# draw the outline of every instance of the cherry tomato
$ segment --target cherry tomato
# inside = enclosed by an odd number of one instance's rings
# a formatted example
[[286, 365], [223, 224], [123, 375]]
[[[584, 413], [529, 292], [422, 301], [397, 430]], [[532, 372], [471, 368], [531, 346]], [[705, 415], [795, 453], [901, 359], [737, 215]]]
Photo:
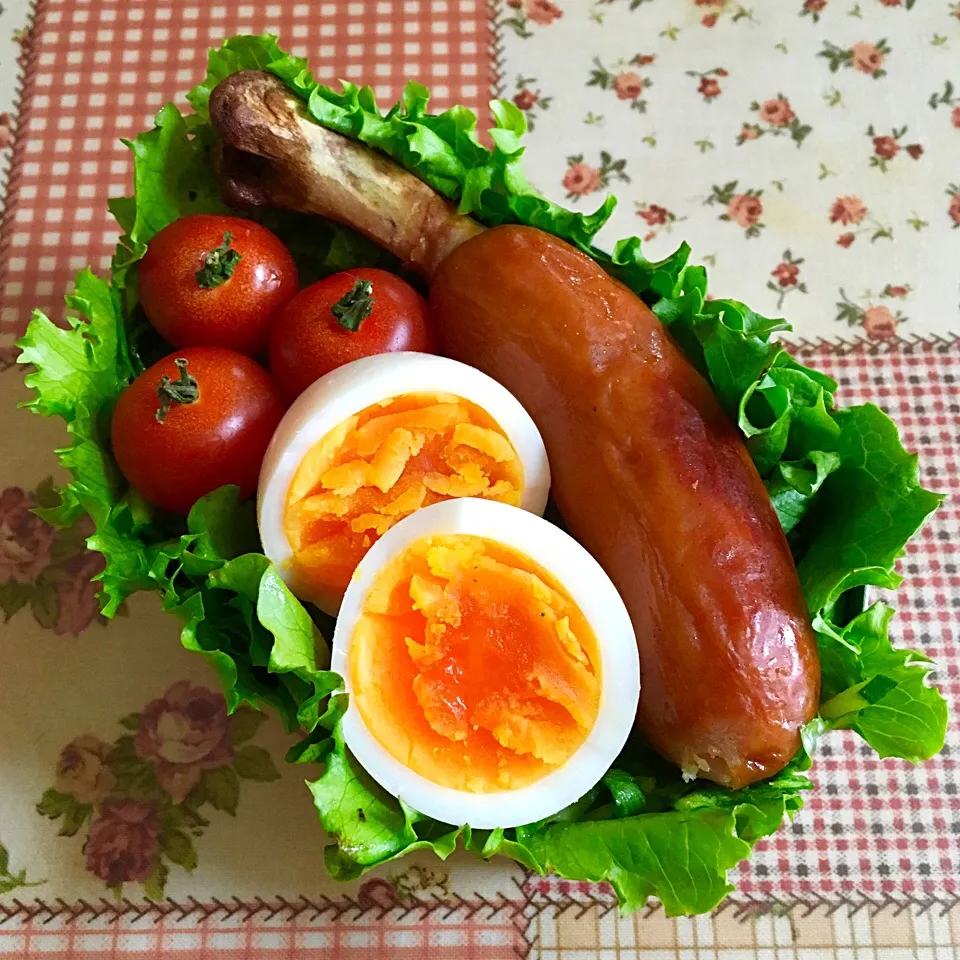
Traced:
[[114, 456], [124, 476], [145, 499], [166, 510], [186, 514], [197, 499], [224, 484], [238, 484], [244, 498], [256, 489], [261, 460], [285, 409], [267, 372], [248, 356], [219, 347], [192, 347], [169, 355], [142, 373], [120, 396], [112, 418], [111, 435]]
[[138, 268], [138, 294], [148, 319], [163, 338], [175, 346], [222, 346], [253, 356], [266, 349], [270, 324], [276, 314], [298, 291], [298, 270], [287, 248], [272, 232], [248, 219], [218, 215], [193, 215], [174, 221], [154, 236]]
[[429, 327], [426, 301], [409, 284], [391, 273], [376, 268], [357, 268], [330, 276], [304, 289], [287, 304], [274, 321], [270, 343], [269, 365], [277, 386], [291, 402], [317, 379], [337, 367], [364, 356], [397, 351], [434, 352], [434, 343]]

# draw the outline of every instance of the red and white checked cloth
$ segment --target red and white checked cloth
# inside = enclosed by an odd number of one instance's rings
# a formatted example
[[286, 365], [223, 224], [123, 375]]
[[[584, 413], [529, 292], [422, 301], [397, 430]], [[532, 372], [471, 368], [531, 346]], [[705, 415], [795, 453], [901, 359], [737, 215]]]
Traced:
[[893, 600], [899, 612], [892, 627], [895, 642], [925, 652], [941, 665], [936, 679], [952, 710], [947, 746], [939, 756], [917, 768], [898, 760], [882, 760], [851, 734], [830, 736], [820, 746], [813, 773], [818, 786], [794, 825], [759, 846], [756, 856], [741, 868], [739, 889], [778, 897], [813, 893], [876, 896], [881, 894], [938, 895], [950, 900], [958, 891], [957, 873], [960, 868], [960, 777], [958, 773], [960, 706], [960, 518], [960, 353], [921, 346], [908, 352], [869, 354], [861, 351], [841, 356], [824, 348], [803, 359], [839, 380], [838, 400], [844, 405], [870, 401], [882, 406], [899, 425], [906, 448], [919, 451], [926, 486], [948, 495], [947, 501], [909, 547], [899, 569], [908, 578]]
[[8, 188], [8, 208], [0, 238], [0, 334], [8, 340], [19, 334], [34, 307], [58, 317], [77, 271], [86, 266], [106, 271], [119, 233], [106, 205], [108, 197], [130, 193], [130, 152], [120, 141], [152, 126], [155, 112], [170, 99], [185, 106], [184, 95], [203, 75], [207, 49], [233, 34], [271, 32], [280, 36], [287, 50], [309, 56], [317, 78], [329, 83], [344, 79], [372, 85], [383, 106], [397, 101], [407, 79], [418, 78], [431, 87], [438, 111], [459, 102], [485, 115], [491, 82], [490, 27], [483, 0], [444, 1], [378, 0], [254, 5], [163, 0], [153, 2], [38, 0], [34, 25], [23, 46], [23, 94], [19, 130]]
[[[839, 382], [838, 401], [845, 406], [870, 401], [882, 406], [899, 425], [906, 448], [919, 451], [925, 485], [949, 497], [908, 548], [898, 570], [908, 579], [891, 600], [899, 611], [891, 629], [896, 643], [926, 652], [941, 666], [935, 679], [951, 707], [947, 745], [939, 756], [917, 768], [899, 760], [882, 760], [853, 734], [832, 734], [819, 745], [812, 776], [817, 785], [794, 823], [757, 845], [753, 857], [740, 866], [734, 878], [740, 895], [787, 902], [822, 897], [838, 902], [880, 902], [885, 898], [931, 900], [947, 905], [957, 902], [960, 860], [960, 565], [960, 352], [925, 345], [910, 350], [870, 353], [860, 349], [842, 355], [825, 346], [803, 353], [803, 361], [833, 376]], [[534, 877], [529, 886], [540, 894], [590, 899], [596, 895], [592, 886]]]
[[516, 924], [509, 910], [465, 922], [464, 913], [435, 910], [425, 916], [417, 910], [405, 916], [372, 911], [357, 919], [353, 912], [335, 918], [308, 910], [291, 920], [286, 914], [245, 919], [245, 910], [225, 920], [219, 916], [203, 917], [202, 913], [184, 918], [174, 913], [165, 919], [129, 917], [118, 921], [108, 912], [96, 918], [86, 917], [75, 923], [62, 916], [50, 922], [17, 920], [0, 928], [0, 956], [43, 957], [47, 960], [112, 960], [127, 956], [145, 960], [175, 957], [218, 960], [382, 960], [515, 960], [529, 951], [522, 934], [525, 923]]

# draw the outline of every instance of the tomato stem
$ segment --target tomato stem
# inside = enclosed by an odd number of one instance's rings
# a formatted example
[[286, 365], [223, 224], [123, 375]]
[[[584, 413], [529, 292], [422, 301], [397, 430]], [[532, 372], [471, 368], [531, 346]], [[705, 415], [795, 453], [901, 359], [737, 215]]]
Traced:
[[179, 371], [178, 380], [172, 380], [166, 373], [162, 376], [157, 389], [160, 404], [155, 417], [160, 424], [164, 423], [167, 415], [173, 404], [179, 404], [183, 405], [195, 403], [199, 398], [199, 386], [197, 380], [187, 372], [187, 359], [179, 358], [174, 361]]
[[331, 307], [331, 311], [340, 325], [350, 332], [357, 332], [363, 320], [371, 315], [376, 299], [372, 296], [373, 290], [373, 285], [370, 281], [357, 279], [353, 288]]
[[214, 289], [229, 280], [242, 257], [238, 251], [230, 247], [232, 236], [228, 230], [224, 234], [222, 244], [204, 255], [203, 265], [195, 274], [198, 285], [205, 289]]

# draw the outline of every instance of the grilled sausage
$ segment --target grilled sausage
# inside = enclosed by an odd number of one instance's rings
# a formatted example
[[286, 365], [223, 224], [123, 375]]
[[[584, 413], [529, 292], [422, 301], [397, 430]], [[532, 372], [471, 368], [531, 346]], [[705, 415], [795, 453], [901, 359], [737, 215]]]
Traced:
[[808, 613], [787, 542], [762, 482], [739, 435], [712, 392], [647, 306], [586, 256], [564, 242], [535, 228], [507, 226], [492, 229], [460, 245], [442, 262], [432, 281], [429, 300], [436, 330], [448, 355], [480, 368], [510, 389], [529, 411], [544, 438], [551, 465], [555, 500], [571, 531], [600, 562], [621, 592], [636, 628], [641, 658], [642, 684], [638, 725], [652, 746], [687, 772], [738, 788], [780, 770], [800, 748], [799, 729], [817, 713], [820, 668]]

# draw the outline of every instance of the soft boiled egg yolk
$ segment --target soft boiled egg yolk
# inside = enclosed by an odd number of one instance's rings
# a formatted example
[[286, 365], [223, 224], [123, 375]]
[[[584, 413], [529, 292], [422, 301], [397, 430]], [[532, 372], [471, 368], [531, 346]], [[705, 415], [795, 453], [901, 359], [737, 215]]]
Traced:
[[288, 493], [284, 515], [285, 532], [293, 550], [293, 567], [299, 594], [309, 599], [342, 595], [354, 571], [370, 546], [398, 521], [422, 507], [454, 497], [482, 497], [514, 505], [520, 504], [523, 481], [522, 462], [500, 426], [479, 406], [456, 396], [440, 394], [410, 394], [375, 403], [331, 429], [308, 453], [296, 471]]
[[554, 577], [525, 555], [490, 539], [460, 534], [423, 537], [410, 545], [377, 573], [351, 637], [348, 664], [354, 702], [368, 730], [393, 757], [425, 778], [446, 787], [479, 793], [523, 788], [563, 765], [583, 744], [597, 718], [601, 698], [597, 639], [576, 603]]

